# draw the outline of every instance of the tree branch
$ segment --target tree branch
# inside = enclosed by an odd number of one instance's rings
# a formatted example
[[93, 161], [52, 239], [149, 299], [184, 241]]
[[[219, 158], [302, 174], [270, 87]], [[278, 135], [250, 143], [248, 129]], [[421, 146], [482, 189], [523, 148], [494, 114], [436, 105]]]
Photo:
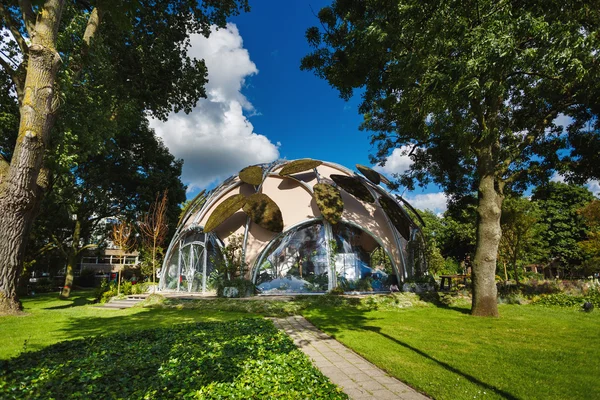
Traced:
[[72, 73], [76, 80], [77, 80], [82, 70], [84, 65], [85, 59], [89, 53], [89, 48], [90, 50], [92, 40], [94, 39], [97, 34], [99, 27], [101, 23], [104, 12], [98, 9], [98, 7], [94, 7], [91, 12], [87, 22], [83, 37], [83, 45], [81, 49], [81, 61], [73, 65], [71, 69]]
[[9, 73], [14, 84], [14, 79], [15, 71], [13, 68], [13, 66], [8, 63], [7, 59], [8, 59], [3, 52], [0, 51], [0, 65]]
[[33, 34], [35, 30], [36, 16], [33, 10], [32, 5], [30, 0], [19, 0], [19, 5], [22, 11], [23, 19], [25, 23], [25, 26], [30, 38], [33, 39]]
[[558, 76], [551, 76], [544, 74], [536, 72], [530, 71], [516, 71], [506, 75], [505, 80], [513, 76], [520, 75], [525, 75], [536, 76], [538, 77], [556, 81], [560, 79], [560, 77]]
[[67, 254], [63, 246], [62, 245], [62, 241], [60, 241], [53, 233], [52, 237], [52, 241], [53, 239], [56, 248], [57, 248], [66, 258]]
[[24, 58], [28, 52], [29, 48], [25, 40], [19, 31], [17, 21], [15, 21], [11, 14], [6, 10], [2, 4], [0, 4], [0, 16], [3, 18], [11, 33], [17, 43], [23, 54]]

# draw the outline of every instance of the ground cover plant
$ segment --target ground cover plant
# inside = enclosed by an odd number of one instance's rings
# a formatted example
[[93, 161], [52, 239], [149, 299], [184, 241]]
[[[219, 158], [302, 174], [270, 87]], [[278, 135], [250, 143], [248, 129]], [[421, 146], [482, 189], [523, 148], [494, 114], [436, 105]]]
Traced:
[[75, 399], [103, 398], [108, 399], [125, 398], [129, 399], [216, 398], [260, 399], [265, 398], [280, 398], [299, 399], [312, 398], [345, 399], [345, 395], [316, 369], [285, 334], [277, 330], [270, 320], [247, 318], [224, 322], [202, 322], [87, 338], [53, 345], [37, 352], [23, 354], [4, 363], [0, 371], [0, 397], [4, 399], [40, 399], [69, 397]]
[[302, 313], [316, 326], [391, 374], [420, 391], [437, 399], [505, 398], [510, 399], [578, 399], [594, 397], [600, 390], [600, 383], [597, 378], [600, 374], [600, 312], [585, 313], [572, 308], [540, 307], [529, 305], [499, 305], [502, 317], [497, 319], [476, 318], [468, 315], [470, 302], [461, 307], [455, 306], [372, 309], [360, 309], [356, 307], [319, 306], [305, 309]]

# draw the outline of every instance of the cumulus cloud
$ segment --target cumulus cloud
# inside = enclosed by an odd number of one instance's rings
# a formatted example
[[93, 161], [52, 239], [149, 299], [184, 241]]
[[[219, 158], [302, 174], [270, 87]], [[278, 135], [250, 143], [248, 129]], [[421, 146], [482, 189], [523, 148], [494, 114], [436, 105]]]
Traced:
[[251, 60], [248, 52], [243, 46], [243, 41], [235, 24], [229, 23], [225, 29], [214, 30], [208, 39], [200, 35], [191, 35], [191, 47], [188, 54], [192, 57], [205, 60], [208, 70], [207, 99], [201, 99], [190, 114], [180, 113], [172, 113], [166, 122], [152, 120], [151, 125], [175, 157], [184, 159], [182, 180], [189, 185], [189, 189], [202, 188], [228, 177], [248, 165], [273, 161], [279, 157], [278, 144], [274, 144], [266, 137], [255, 132], [253, 126], [246, 115], [253, 115], [257, 112], [241, 91], [247, 78], [258, 73], [257, 67]]
[[412, 206], [418, 209], [423, 210], [428, 210], [432, 211], [437, 214], [441, 214], [446, 211], [447, 207], [447, 202], [448, 198], [446, 194], [442, 192], [434, 192], [436, 193], [431, 193], [411, 195], [403, 196]]
[[555, 182], [566, 183], [566, 181], [565, 177], [561, 175], [557, 172], [554, 172], [554, 173], [550, 179], [550, 181]]
[[600, 197], [600, 181], [598, 180], [589, 180], [586, 185], [591, 192], [597, 197]]
[[412, 161], [408, 155], [409, 152], [412, 146], [402, 146], [402, 147], [394, 149], [391, 155], [387, 159], [385, 166], [382, 167], [378, 165], [373, 167], [373, 169], [383, 174], [389, 175], [396, 174], [401, 174], [405, 172], [411, 167]]

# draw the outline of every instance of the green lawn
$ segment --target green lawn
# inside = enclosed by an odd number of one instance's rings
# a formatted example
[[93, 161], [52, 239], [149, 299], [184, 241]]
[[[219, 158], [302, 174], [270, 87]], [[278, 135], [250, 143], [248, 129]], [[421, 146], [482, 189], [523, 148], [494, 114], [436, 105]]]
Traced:
[[[584, 313], [576, 309], [551, 308], [528, 305], [500, 305], [501, 318], [495, 319], [470, 317], [467, 307], [437, 307], [429, 303], [415, 302], [408, 294], [393, 297], [374, 297], [362, 300], [328, 296], [310, 296], [286, 302], [260, 300], [222, 300], [168, 301], [158, 308], [135, 308], [124, 310], [99, 309], [91, 303], [91, 293], [79, 292], [69, 301], [57, 300], [55, 294], [23, 299], [26, 315], [17, 317], [0, 317], [0, 360], [43, 348], [60, 341], [100, 335], [127, 334], [134, 330], [173, 326], [180, 323], [193, 322], [238, 320], [249, 315], [282, 315], [300, 312], [318, 327], [401, 380], [436, 399], [506, 398], [511, 399], [579, 399], [598, 398], [600, 386], [600, 312]], [[410, 304], [409, 299], [419, 306], [399, 308]]]
[[322, 307], [305, 310], [303, 314], [317, 326], [383, 369], [422, 392], [437, 399], [503, 398], [514, 399], [591, 399], [600, 397], [600, 313], [596, 311], [588, 314], [576, 310], [519, 305], [500, 305], [501, 319], [478, 318], [470, 316], [467, 308], [414, 307], [395, 311], [362, 310], [337, 307]]
[[92, 304], [93, 292], [89, 291], [74, 292], [69, 300], [59, 300], [56, 294], [42, 294], [21, 299], [24, 306], [25, 315], [0, 317], [0, 360], [16, 356], [23, 351], [34, 351], [59, 341], [77, 339], [90, 336], [158, 327], [165, 327], [180, 323], [206, 321], [222, 321], [244, 317], [249, 315], [241, 312], [229, 312], [216, 310], [204, 311], [189, 309], [167, 309], [133, 308], [121, 310], [102, 309]]

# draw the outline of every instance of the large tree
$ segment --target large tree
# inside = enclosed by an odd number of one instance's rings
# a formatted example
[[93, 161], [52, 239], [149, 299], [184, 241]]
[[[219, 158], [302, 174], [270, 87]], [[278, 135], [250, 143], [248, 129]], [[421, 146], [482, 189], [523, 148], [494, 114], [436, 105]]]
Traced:
[[[186, 53], [191, 33], [209, 34], [212, 23], [223, 27], [228, 16], [249, 8], [246, 0], [204, 1], [187, 0], [85, 1], [46, 0], [40, 2], [4, 0], [0, 2], [0, 32], [9, 31], [14, 41], [2, 41], [0, 65], [13, 84], [8, 89], [16, 97], [20, 118], [14, 149], [7, 154], [0, 154], [0, 270], [0, 312], [18, 312], [21, 306], [16, 294], [17, 279], [20, 275], [27, 238], [39, 207], [42, 195], [48, 183], [48, 174], [44, 168], [44, 155], [51, 140], [51, 131], [59, 113], [64, 90], [93, 81], [94, 77], [87, 76], [85, 70], [89, 63], [110, 62], [116, 72], [111, 80], [95, 81], [96, 89], [114, 93], [119, 99], [126, 96], [155, 117], [165, 118], [171, 110], [190, 110], [204, 93], [203, 85], [206, 81], [206, 69], [203, 61], [189, 58]], [[96, 43], [104, 43], [99, 54], [95, 54]], [[119, 104], [113, 104], [113, 113], [120, 113]]]
[[568, 146], [562, 129], [553, 123], [557, 116], [585, 99], [575, 96], [585, 90], [584, 82], [592, 82], [598, 75], [600, 8], [594, 2], [572, 1], [520, 1], [346, 0], [338, 0], [318, 12], [321, 27], [308, 28], [306, 37], [315, 50], [303, 58], [301, 68], [313, 71], [340, 91], [343, 98], [350, 98], [358, 88], [363, 98], [359, 110], [365, 117], [362, 128], [373, 132], [372, 141], [378, 148], [371, 161], [382, 164], [394, 149], [401, 148], [413, 161], [410, 170], [399, 181], [411, 190], [416, 180], [423, 184], [435, 181], [452, 197], [477, 192], [477, 242], [474, 260], [472, 315], [498, 316], [495, 274], [498, 249], [501, 236], [500, 218], [503, 198], [507, 189], [547, 180], [558, 160], [557, 151]]

